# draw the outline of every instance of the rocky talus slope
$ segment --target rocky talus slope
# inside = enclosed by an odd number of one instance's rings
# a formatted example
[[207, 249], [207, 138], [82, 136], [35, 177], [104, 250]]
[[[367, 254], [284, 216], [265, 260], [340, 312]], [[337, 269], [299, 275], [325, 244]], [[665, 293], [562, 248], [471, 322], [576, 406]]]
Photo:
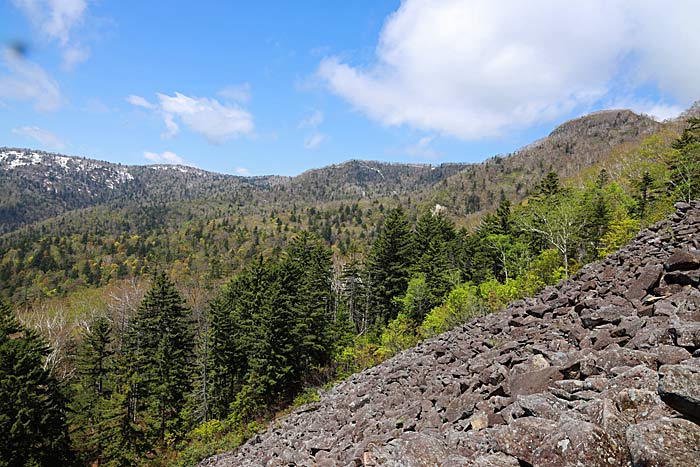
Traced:
[[675, 216], [640, 233], [628, 246], [601, 262], [586, 267], [569, 280], [545, 289], [537, 297], [514, 303], [504, 311], [478, 319], [402, 353], [380, 365], [349, 378], [326, 393], [318, 403], [304, 407], [277, 422], [236, 451], [207, 459], [200, 466], [407, 466], [542, 467], [579, 466], [584, 467], [651, 466], [700, 467], [700, 215], [700, 201], [690, 205], [679, 202]]

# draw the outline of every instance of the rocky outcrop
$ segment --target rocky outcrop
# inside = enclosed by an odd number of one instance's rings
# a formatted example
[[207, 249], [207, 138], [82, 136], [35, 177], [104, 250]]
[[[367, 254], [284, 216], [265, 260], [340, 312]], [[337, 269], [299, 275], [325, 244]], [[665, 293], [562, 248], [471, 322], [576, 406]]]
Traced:
[[380, 365], [349, 378], [323, 395], [321, 401], [284, 417], [236, 451], [207, 459], [201, 466], [423, 466], [538, 467], [571, 466], [606, 467], [669, 466], [700, 467], [700, 291], [698, 287], [700, 272], [700, 203], [679, 203], [674, 216], [643, 231], [627, 246], [603, 261], [586, 267], [569, 280], [543, 290], [538, 296], [514, 303], [504, 311], [478, 319], [402, 353]]

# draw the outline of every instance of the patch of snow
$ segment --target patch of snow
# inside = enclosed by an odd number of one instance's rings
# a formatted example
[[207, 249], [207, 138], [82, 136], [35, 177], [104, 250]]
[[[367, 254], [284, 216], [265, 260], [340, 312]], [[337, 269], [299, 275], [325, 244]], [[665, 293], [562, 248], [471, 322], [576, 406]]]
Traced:
[[[86, 173], [94, 183], [102, 180], [107, 188], [113, 189], [118, 185], [134, 179], [133, 175], [126, 168], [114, 167], [87, 160], [37, 151], [24, 151], [5, 149], [0, 152], [0, 165], [3, 170], [12, 170], [19, 167], [38, 165], [45, 165], [44, 177], [62, 179], [61, 174], [69, 175], [79, 173]], [[77, 188], [79, 192], [90, 192], [90, 190]], [[48, 186], [53, 184], [48, 180], [43, 183]]]
[[55, 156], [54, 160], [65, 170], [69, 169], [68, 168], [68, 163], [71, 159], [67, 157], [63, 156]]
[[190, 169], [188, 167], [177, 165], [152, 165], [147, 167], [151, 168], [153, 170], [169, 170], [178, 171], [184, 173], [189, 173]]
[[380, 175], [382, 179], [385, 179], [385, 177], [381, 170], [380, 170], [377, 168], [375, 168], [364, 164], [361, 166], [368, 169], [374, 171]]

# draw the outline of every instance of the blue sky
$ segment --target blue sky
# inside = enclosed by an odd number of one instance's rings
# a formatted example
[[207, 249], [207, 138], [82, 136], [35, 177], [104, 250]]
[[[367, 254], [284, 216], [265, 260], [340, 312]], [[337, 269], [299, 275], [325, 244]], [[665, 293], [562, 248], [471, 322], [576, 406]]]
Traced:
[[473, 162], [512, 151], [543, 136], [565, 120], [602, 108], [625, 107], [664, 118], [675, 115], [700, 97], [700, 60], [700, 35], [694, 21], [700, 13], [697, 1], [635, 2], [593, 0], [584, 2], [450, 0], [362, 1], [157, 2], [66, 0], [0, 0], [0, 145], [37, 148], [129, 164], [178, 162], [224, 173], [294, 175], [308, 169], [355, 158], [405, 162]]

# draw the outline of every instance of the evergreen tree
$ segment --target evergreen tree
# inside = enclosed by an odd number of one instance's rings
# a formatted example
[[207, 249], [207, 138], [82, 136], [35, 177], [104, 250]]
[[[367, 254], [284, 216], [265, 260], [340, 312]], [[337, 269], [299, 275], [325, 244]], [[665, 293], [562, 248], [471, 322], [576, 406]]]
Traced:
[[649, 206], [653, 201], [654, 194], [652, 190], [654, 179], [648, 170], [646, 170], [639, 179], [635, 181], [634, 185], [637, 191], [634, 197], [635, 202], [634, 213], [638, 219], [642, 220], [645, 219], [648, 213]]
[[581, 236], [585, 247], [586, 253], [582, 255], [585, 261], [593, 261], [597, 256], [601, 240], [606, 233], [609, 225], [612, 219], [612, 210], [606, 194], [605, 189], [609, 182], [609, 176], [606, 170], [602, 169], [594, 185], [584, 193], [583, 208], [583, 214], [585, 217], [585, 227], [582, 232]]
[[95, 462], [102, 464], [102, 454], [107, 442], [107, 435], [105, 415], [108, 411], [107, 406], [114, 389], [114, 363], [112, 345], [111, 327], [109, 321], [103, 317], [93, 321], [88, 331], [84, 332], [82, 343], [78, 351], [78, 356], [75, 363], [77, 376], [75, 382], [72, 386], [73, 392], [70, 408], [73, 445], [77, 450], [82, 462], [88, 464]]
[[556, 172], [550, 171], [541, 182], [537, 186], [534, 193], [535, 197], [542, 198], [546, 198], [558, 195], [561, 191], [562, 188], [560, 183], [559, 178]]
[[174, 285], [163, 272], [155, 276], [151, 289], [147, 292], [139, 307], [128, 336], [128, 358], [132, 358], [135, 374], [131, 376], [136, 380], [134, 409], [137, 417], [141, 416], [143, 421], [147, 426], [150, 439], [158, 445], [165, 441], [166, 436], [177, 436], [182, 424], [180, 414], [192, 385], [193, 334], [190, 312]]
[[687, 126], [683, 131], [681, 135], [672, 145], [673, 149], [680, 150], [692, 144], [696, 143], [700, 143], [700, 118], [696, 117], [692, 117], [687, 120]]
[[700, 118], [689, 118], [687, 126], [680, 137], [672, 144], [677, 153], [671, 158], [669, 165], [670, 173], [669, 183], [671, 190], [678, 197], [682, 200], [688, 202], [700, 196]]
[[331, 322], [329, 310], [331, 302], [331, 251], [309, 232], [300, 232], [290, 243], [281, 269], [285, 277], [280, 278], [281, 284], [286, 290], [285, 305], [292, 306], [291, 315], [293, 320], [294, 346], [294, 354], [291, 359], [295, 367], [295, 379], [302, 380], [308, 376], [312, 368], [320, 367], [329, 363], [331, 345]]
[[[258, 354], [260, 359], [265, 357], [267, 341], [262, 324], [270, 313], [273, 298], [270, 292], [271, 275], [269, 265], [260, 257], [246, 269], [234, 277], [210, 307], [212, 335], [211, 370], [211, 403], [213, 417], [224, 418], [230, 413], [231, 407], [244, 385], [248, 382], [251, 369], [252, 356]], [[261, 402], [256, 400], [253, 405], [257, 407]], [[257, 361], [262, 367], [264, 362]]]
[[43, 366], [45, 359], [49, 352], [48, 348], [36, 332], [21, 325], [17, 320], [9, 306], [0, 300], [0, 432], [2, 436], [0, 443], [0, 467], [41, 466], [70, 465], [71, 457], [65, 411], [65, 401], [59, 390], [57, 382]]
[[146, 437], [146, 430], [141, 405], [140, 392], [142, 380], [137, 364], [140, 360], [132, 351], [116, 356], [114, 373], [112, 379], [113, 389], [109, 398], [104, 400], [100, 413], [100, 422], [98, 427], [103, 441], [100, 459], [103, 465], [110, 467], [134, 467], [142, 464], [151, 446]]
[[414, 255], [412, 240], [409, 225], [402, 208], [400, 206], [391, 210], [387, 216], [377, 238], [373, 244], [369, 255], [367, 269], [371, 288], [372, 300], [376, 315], [372, 317], [371, 321], [378, 319], [386, 324], [398, 315], [400, 305], [394, 299], [402, 296], [406, 290]]

